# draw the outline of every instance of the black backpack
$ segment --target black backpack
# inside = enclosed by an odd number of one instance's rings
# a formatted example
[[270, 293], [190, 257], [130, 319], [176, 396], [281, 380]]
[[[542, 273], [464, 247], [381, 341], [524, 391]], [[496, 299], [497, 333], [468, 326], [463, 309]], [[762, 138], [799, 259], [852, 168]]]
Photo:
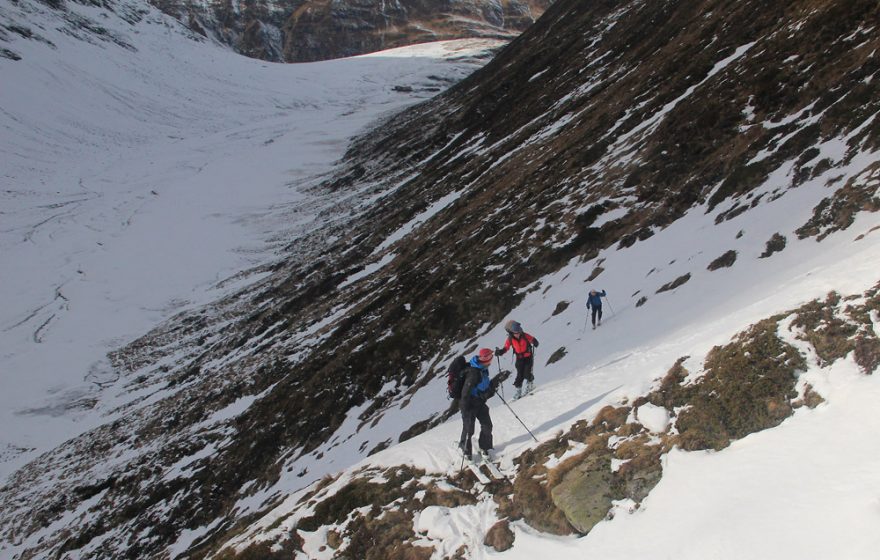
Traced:
[[454, 399], [460, 398], [462, 389], [464, 384], [464, 371], [468, 365], [467, 359], [463, 355], [456, 358], [450, 365], [447, 371], [447, 394], [449, 398]]

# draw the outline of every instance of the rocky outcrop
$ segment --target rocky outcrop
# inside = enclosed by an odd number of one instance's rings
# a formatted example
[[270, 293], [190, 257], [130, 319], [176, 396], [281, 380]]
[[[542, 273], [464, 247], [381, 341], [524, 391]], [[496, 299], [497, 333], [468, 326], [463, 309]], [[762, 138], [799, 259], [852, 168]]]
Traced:
[[[276, 534], [278, 548], [303, 539], [300, 533], [315, 534], [327, 529], [327, 545], [336, 550], [336, 558], [371, 558], [357, 548], [366, 534], [379, 545], [394, 533], [396, 542], [432, 546], [446, 558], [460, 559], [474, 557], [474, 549], [441, 549], [446, 534], [442, 528], [430, 536], [427, 529], [438, 519], [455, 517], [450, 512], [460, 507], [470, 508], [491, 494], [498, 519], [486, 533], [481, 544], [501, 552], [516, 546], [512, 523], [524, 523], [537, 530], [560, 535], [585, 535], [604, 520], [637, 511], [662, 478], [666, 456], [671, 452], [719, 450], [740, 439], [774, 427], [802, 406], [815, 407], [823, 401], [809, 384], [800, 385], [798, 375], [806, 370], [809, 354], [829, 363], [843, 359], [861, 345], [879, 343], [870, 317], [878, 311], [880, 284], [863, 294], [844, 296], [836, 293], [756, 323], [708, 353], [699, 370], [691, 373], [683, 364], [691, 357], [680, 357], [650, 392], [621, 407], [606, 406], [593, 418], [576, 421], [569, 430], [524, 452], [513, 461], [517, 469], [515, 480], [497, 479], [482, 487], [469, 470], [413, 476], [405, 466], [386, 471], [383, 484], [375, 483], [376, 470], [366, 470], [344, 484], [320, 485], [294, 508], [315, 513], [301, 519], [289, 533]], [[379, 558], [428, 558], [430, 549], [388, 547]], [[871, 375], [877, 360], [863, 366], [864, 375]], [[409, 475], [414, 477], [402, 490], [397, 486]], [[354, 522], [345, 521], [347, 511], [353, 510]], [[347, 523], [342, 536], [333, 529]], [[248, 555], [229, 556], [229, 560], [244, 560]], [[422, 515], [427, 520], [413, 524]]]
[[585, 534], [596, 524], [605, 518], [613, 503], [612, 484], [613, 480], [609, 456], [595, 456], [578, 465], [566, 474], [561, 483], [554, 487], [551, 492], [553, 500], [557, 507], [562, 510], [568, 520], [578, 532]]
[[393, 2], [376, 2], [368, 0], [246, 0], [223, 0], [207, 3], [190, 0], [150, 0], [153, 5], [180, 20], [198, 34], [211, 35], [245, 55], [271, 61], [301, 62], [322, 60], [350, 56], [422, 42], [471, 37], [490, 38], [513, 38], [530, 25], [544, 12], [552, 0], [507, 0], [503, 2], [488, 0], [401, 0]]

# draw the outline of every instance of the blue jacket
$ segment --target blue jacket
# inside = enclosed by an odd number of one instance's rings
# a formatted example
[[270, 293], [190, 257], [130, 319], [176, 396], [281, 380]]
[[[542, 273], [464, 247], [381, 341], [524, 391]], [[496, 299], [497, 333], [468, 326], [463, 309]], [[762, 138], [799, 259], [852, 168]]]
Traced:
[[601, 297], [606, 295], [606, 291], [602, 289], [602, 291], [595, 294], [590, 294], [586, 303], [588, 309], [591, 307], [598, 308], [602, 308], [602, 302]]
[[477, 356], [473, 356], [470, 361], [469, 365], [480, 372], [480, 377], [479, 381], [475, 383], [470, 391], [470, 396], [478, 397], [487, 392], [490, 386], [490, 380], [488, 372], [488, 367], [482, 364], [478, 361]]

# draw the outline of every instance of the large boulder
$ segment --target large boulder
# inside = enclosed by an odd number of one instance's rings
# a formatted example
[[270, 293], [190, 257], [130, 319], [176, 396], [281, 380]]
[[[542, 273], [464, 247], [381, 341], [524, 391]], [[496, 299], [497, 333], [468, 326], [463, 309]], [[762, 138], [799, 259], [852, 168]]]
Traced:
[[612, 486], [613, 478], [609, 455], [592, 456], [566, 473], [561, 482], [552, 489], [551, 494], [554, 503], [565, 515], [570, 524], [580, 533], [586, 534], [599, 522], [603, 520], [612, 506], [613, 494]]

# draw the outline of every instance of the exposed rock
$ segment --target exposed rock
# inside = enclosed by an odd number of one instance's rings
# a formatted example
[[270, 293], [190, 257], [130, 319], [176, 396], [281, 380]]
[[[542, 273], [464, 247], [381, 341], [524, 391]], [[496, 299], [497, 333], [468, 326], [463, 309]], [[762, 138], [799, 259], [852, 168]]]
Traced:
[[659, 288], [656, 293], [660, 293], [673, 290], [689, 281], [691, 277], [691, 273], [687, 273], [664, 285]]
[[609, 456], [591, 456], [587, 461], [578, 465], [567, 473], [560, 484], [554, 487], [551, 492], [554, 504], [563, 511], [567, 519], [576, 530], [583, 534], [588, 533], [595, 525], [606, 517], [614, 499], [612, 487], [613, 477]]
[[807, 223], [795, 232], [801, 239], [814, 236], [820, 241], [833, 232], [848, 228], [854, 222], [856, 214], [862, 211], [880, 212], [880, 199], [878, 195], [880, 184], [880, 164], [876, 163], [871, 166], [860, 176], [852, 179], [844, 187], [837, 190], [814, 208], [814, 215]]
[[625, 494], [636, 502], [639, 503], [647, 497], [650, 492], [659, 482], [662, 476], [662, 468], [658, 460], [648, 468], [637, 470], [633, 470], [630, 476], [625, 479]]
[[554, 351], [548, 359], [546, 365], [552, 364], [562, 359], [567, 353], [566, 347], [561, 347]]
[[515, 539], [515, 535], [510, 526], [507, 519], [496, 522], [488, 531], [484, 540], [484, 544], [492, 548], [499, 553], [511, 549]]
[[880, 366], [880, 341], [875, 337], [861, 335], [855, 340], [854, 353], [854, 358], [856, 362], [865, 374], [873, 374]]
[[806, 405], [809, 408], [814, 408], [826, 401], [810, 384], [806, 384], [804, 388], [802, 398], [792, 403], [792, 408], [799, 408]]
[[512, 39], [534, 22], [550, 4], [551, 0], [513, 0], [502, 2], [487, 0], [442, 0], [438, 1], [404, 0], [393, 2], [376, 2], [368, 0], [340, 0], [331, 2], [326, 0], [223, 0], [207, 3], [194, 0], [149, 0], [154, 6], [177, 18], [199, 35], [211, 35], [228, 44], [244, 55], [271, 61], [305, 62], [350, 56], [422, 42], [472, 37]]
[[0, 57], [5, 58], [16, 61], [21, 60], [21, 56], [17, 53], [9, 49], [5, 48], [0, 48]]
[[760, 322], [741, 334], [732, 343], [711, 349], [705, 361], [706, 372], [694, 386], [680, 388], [677, 402], [673, 399], [673, 406], [680, 407], [687, 403], [689, 407], [680, 412], [675, 424], [679, 434], [679, 445], [685, 450], [720, 449], [727, 447], [732, 439], [739, 439], [751, 433], [778, 425], [793, 412], [790, 402], [795, 396], [796, 371], [803, 369], [805, 362], [803, 357], [796, 349], [779, 338], [777, 332], [779, 317]]
[[561, 313], [567, 309], [571, 302], [567, 301], [562, 301], [558, 303], [553, 312], [552, 315], [555, 316]]
[[734, 250], [729, 250], [714, 260], [708, 265], [707, 270], [713, 271], [718, 269], [732, 266], [735, 262], [737, 257], [737, 252]]
[[787, 242], [785, 236], [775, 232], [767, 242], [765, 250], [760, 256], [759, 258], [766, 258], [777, 252], [782, 251], [785, 247]]
[[327, 545], [331, 548], [335, 550], [339, 548], [342, 545], [343, 541], [341, 534], [336, 530], [328, 530], [326, 537]]

